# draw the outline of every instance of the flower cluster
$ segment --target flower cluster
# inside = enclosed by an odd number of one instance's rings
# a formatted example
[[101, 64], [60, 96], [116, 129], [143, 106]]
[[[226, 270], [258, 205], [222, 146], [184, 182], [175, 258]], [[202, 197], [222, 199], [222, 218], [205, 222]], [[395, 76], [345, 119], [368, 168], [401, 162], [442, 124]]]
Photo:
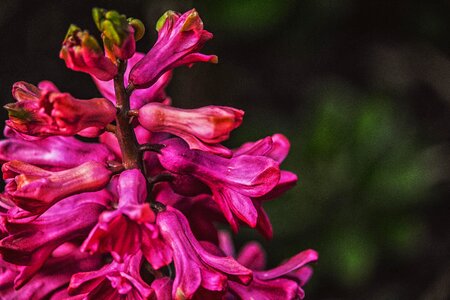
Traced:
[[275, 268], [264, 271], [265, 259], [263, 249], [256, 243], [247, 244], [236, 256], [229, 233], [217, 230], [216, 223], [227, 223], [236, 234], [241, 226], [255, 228], [268, 238], [272, 236], [271, 222], [263, 209], [263, 203], [274, 198], [296, 184], [296, 174], [279, 169], [290, 148], [288, 139], [279, 133], [234, 149], [229, 149], [221, 144], [242, 121], [244, 112], [231, 107], [211, 106], [192, 109], [170, 107], [171, 99], [164, 93], [174, 68], [199, 62], [217, 63], [217, 57], [197, 52], [213, 34], [203, 29], [203, 24], [195, 9], [182, 14], [169, 11], [157, 21], [158, 40], [146, 55], [136, 52], [135, 42], [144, 35], [144, 26], [139, 20], [126, 17], [114, 11], [93, 9], [93, 18], [101, 34], [104, 48], [87, 32], [72, 24], [62, 44], [60, 55], [70, 69], [90, 74], [103, 97], [81, 100], [60, 91], [52, 82], [42, 81], [37, 86], [24, 82], [17, 82], [11, 91], [16, 101], [5, 106], [9, 114], [5, 131], [6, 140], [0, 141], [0, 154], [5, 190], [0, 196], [0, 299], [296, 299], [305, 297], [302, 287], [313, 273], [308, 265], [319, 257], [314, 250], [305, 250]]

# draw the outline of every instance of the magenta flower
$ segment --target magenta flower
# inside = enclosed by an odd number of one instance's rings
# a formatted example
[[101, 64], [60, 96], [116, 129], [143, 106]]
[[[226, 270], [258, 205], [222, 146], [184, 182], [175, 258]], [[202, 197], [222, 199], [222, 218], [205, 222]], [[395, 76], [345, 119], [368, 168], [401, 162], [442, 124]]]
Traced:
[[[319, 255], [313, 250], [307, 250], [299, 253], [282, 264], [275, 268], [265, 271], [261, 270], [265, 267], [265, 254], [261, 246], [255, 242], [251, 242], [244, 246], [237, 256], [237, 261], [243, 265], [253, 270], [254, 278], [252, 282], [247, 286], [234, 282], [230, 282], [230, 292], [239, 299], [291, 299], [304, 299], [304, 292], [301, 287], [306, 284], [312, 274], [310, 267], [306, 265], [317, 260]], [[226, 255], [234, 255], [234, 247], [231, 239], [228, 233], [223, 231], [219, 233], [220, 241], [220, 246]]]
[[154, 132], [167, 132], [178, 136], [184, 139], [189, 145], [191, 149], [197, 149], [213, 153], [227, 155], [232, 154], [225, 148], [219, 148], [216, 144], [228, 139], [231, 131], [236, 128], [242, 123], [243, 111], [228, 107], [213, 106], [209, 106], [196, 109], [183, 109], [175, 108], [158, 103], [149, 103], [138, 110], [138, 120], [140, 124], [148, 130]]
[[75, 25], [71, 25], [63, 42], [61, 51], [60, 52], [60, 58], [64, 60], [67, 67], [73, 70], [88, 73], [100, 80], [107, 81], [113, 79], [118, 71], [117, 66], [108, 58], [104, 54], [96, 39], [90, 35], [87, 31], [83, 31]]
[[135, 169], [122, 172], [118, 180], [117, 185], [119, 200], [118, 206], [116, 210], [103, 212], [100, 217], [99, 221], [83, 244], [81, 249], [90, 253], [101, 252], [111, 253], [115, 260], [121, 263], [126, 255], [133, 255], [140, 249], [149, 263], [157, 270], [171, 262], [171, 251], [162, 239], [155, 225], [155, 215], [148, 203], [144, 203], [147, 197], [146, 184], [145, 179], [140, 171]]
[[[24, 282], [21, 277], [23, 277], [23, 272], [28, 267], [18, 267], [12, 264], [9, 264], [0, 260], [0, 268], [1, 272], [0, 279], [0, 297], [3, 299], [49, 299], [54, 294], [66, 288], [73, 273], [89, 271], [96, 268], [100, 265], [100, 258], [96, 256], [92, 256], [84, 254], [78, 251], [72, 245], [70, 253], [63, 255], [53, 255], [44, 265], [28, 282]], [[59, 299], [53, 297], [52, 299]]]
[[73, 296], [77, 295], [84, 296], [80, 299], [125, 299], [129, 300], [136, 299], [149, 299], [153, 293], [152, 288], [143, 281], [139, 275], [139, 271], [142, 259], [140, 255], [129, 256], [123, 263], [112, 262], [99, 270], [95, 271], [79, 273], [75, 274], [71, 279], [68, 291], [69, 295]]
[[21, 208], [36, 214], [42, 213], [58, 201], [66, 197], [79, 193], [99, 190], [106, 186], [112, 174], [112, 172], [106, 168], [105, 164], [91, 161], [74, 168], [56, 172], [48, 171], [20, 161], [10, 161], [2, 166], [3, 177], [6, 181], [5, 191], [11, 198], [14, 203]]
[[83, 142], [71, 137], [54, 136], [39, 140], [33, 141], [24, 140], [12, 130], [6, 130], [5, 135], [8, 139], [0, 141], [0, 161], [20, 160], [27, 163], [43, 168], [57, 170], [72, 168], [89, 161], [94, 161], [104, 163], [114, 159], [114, 154], [104, 145], [97, 143], [89, 143]]
[[55, 205], [38, 218], [27, 223], [17, 222], [14, 220], [8, 220], [5, 225], [9, 235], [0, 241], [0, 251], [3, 260], [17, 265], [26, 266], [21, 273], [16, 279], [16, 285], [20, 285], [24, 284], [43, 266], [54, 250], [66, 242], [85, 236], [97, 221], [99, 215], [105, 206], [97, 202], [93, 202], [90, 198], [84, 198], [77, 195]]
[[304, 296], [303, 287], [312, 275], [310, 264], [318, 259], [315, 250], [302, 251], [276, 268], [265, 270], [265, 254], [258, 243], [249, 243], [236, 256], [231, 237], [219, 231], [217, 225], [229, 226], [236, 234], [243, 223], [258, 230], [267, 238], [273, 237], [272, 226], [263, 206], [264, 202], [273, 199], [292, 187], [298, 180], [294, 173], [279, 168], [289, 151], [290, 143], [284, 135], [276, 134], [231, 150], [221, 145], [242, 122], [244, 111], [224, 106], [208, 106], [195, 109], [174, 108], [165, 90], [175, 67], [200, 62], [217, 62], [217, 57], [197, 52], [213, 35], [204, 30], [202, 21], [194, 9], [182, 14], [169, 11], [157, 22], [158, 40], [146, 55], [136, 52], [135, 42], [143, 37], [144, 27], [141, 21], [96, 7], [93, 11], [94, 21], [101, 34], [105, 54], [96, 39], [72, 24], [64, 41], [60, 56], [69, 68], [90, 74], [104, 98], [80, 100], [60, 91], [51, 81], [42, 81], [37, 86], [24, 82], [14, 84], [12, 93], [17, 102], [5, 105], [9, 113], [5, 135], [7, 139], [0, 142], [0, 158], [6, 190], [0, 194], [0, 299], [125, 299], [132, 300], [155, 299], [161, 300], [180, 299], [298, 299]]
[[103, 98], [96, 98], [88, 100], [79, 100], [66, 93], [51, 92], [44, 90], [37, 90], [37, 88], [27, 84], [33, 90], [33, 94], [24, 96], [24, 92], [13, 94], [22, 96], [17, 98], [18, 102], [7, 104], [5, 107], [8, 111], [10, 119], [6, 124], [19, 132], [29, 135], [37, 136], [62, 135], [73, 135], [91, 127], [102, 129], [115, 119], [116, 108], [107, 100]]
[[160, 212], [157, 216], [157, 223], [161, 231], [162, 236], [172, 248], [175, 267], [177, 271], [173, 284], [172, 295], [173, 299], [191, 299], [196, 291], [201, 287], [210, 291], [221, 292], [225, 290], [228, 281], [237, 281], [246, 284], [250, 282], [252, 278], [252, 272], [238, 263], [230, 257], [219, 257], [211, 254], [203, 248], [195, 238], [190, 230], [188, 223], [185, 217], [177, 210], [168, 208], [168, 211]]
[[180, 15], [172, 11], [166, 12], [157, 23], [158, 36], [158, 40], [149, 52], [131, 70], [129, 80], [135, 87], [142, 88], [148, 87], [155, 83], [162, 74], [169, 70], [182, 65], [190, 65], [197, 62], [208, 62], [217, 63], [217, 56], [213, 55], [206, 55], [198, 53], [206, 41], [212, 38], [211, 33], [203, 29], [203, 23], [195, 9]]
[[[135, 90], [130, 97], [130, 105], [132, 109], [138, 109], [147, 103], [154, 102], [166, 102], [171, 100], [166, 94], [165, 89], [172, 77], [172, 71], [167, 71], [152, 85], [148, 88]], [[100, 80], [93, 76], [92, 78], [98, 89], [103, 96], [115, 104], [116, 102], [113, 80], [105, 81]], [[124, 74], [124, 85], [129, 86], [128, 76], [134, 65], [144, 57], [144, 54], [136, 52], [128, 61], [126, 70]]]
[[264, 195], [271, 191], [279, 181], [280, 173], [278, 165], [274, 160], [261, 156], [242, 155], [228, 159], [197, 150], [189, 150], [186, 144], [182, 141], [178, 139], [172, 139], [165, 142], [166, 147], [162, 150], [162, 154], [159, 158], [163, 167], [172, 172], [182, 174], [190, 174], [204, 182], [209, 186], [213, 194], [213, 199], [217, 202], [225, 217], [236, 232], [238, 228], [236, 217], [246, 223], [251, 227], [256, 227], [258, 215], [250, 197], [259, 197]]

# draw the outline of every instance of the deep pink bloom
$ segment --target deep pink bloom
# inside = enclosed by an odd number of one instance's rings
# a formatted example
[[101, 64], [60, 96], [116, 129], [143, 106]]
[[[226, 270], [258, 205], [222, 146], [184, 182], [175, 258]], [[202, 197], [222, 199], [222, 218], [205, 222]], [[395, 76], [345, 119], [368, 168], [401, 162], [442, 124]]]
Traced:
[[197, 149], [213, 153], [225, 155], [231, 155], [230, 150], [215, 145], [229, 138], [230, 132], [242, 123], [243, 111], [229, 107], [219, 106], [208, 106], [196, 109], [184, 109], [176, 108], [157, 103], [149, 103], [139, 109], [138, 122], [148, 130], [154, 132], [167, 132], [178, 136], [184, 139], [189, 145], [191, 149]]
[[101, 80], [107, 81], [113, 79], [117, 72], [117, 66], [107, 57], [104, 54], [96, 39], [90, 35], [87, 31], [83, 31], [75, 25], [71, 25], [63, 42], [61, 51], [60, 52], [60, 56], [65, 62], [67, 67], [75, 71], [79, 71], [87, 73]]
[[206, 41], [212, 38], [212, 34], [203, 29], [203, 23], [195, 9], [193, 9], [181, 15], [169, 10], [157, 23], [158, 35], [158, 40], [148, 53], [133, 68], [130, 73], [129, 81], [135, 86], [139, 88], [143, 88], [148, 87], [155, 83], [162, 74], [178, 66], [185, 65], [190, 65], [197, 62], [208, 62], [217, 63], [217, 57], [214, 55], [206, 55], [198, 53]]
[[154, 291], [157, 300], [172, 300], [172, 285], [173, 281], [168, 277], [163, 277], [154, 280], [151, 285], [151, 287]]
[[[262, 156], [270, 158], [281, 164], [288, 154], [290, 147], [290, 142], [283, 134], [274, 134], [273, 136], [264, 138], [255, 142], [248, 142], [233, 151], [233, 157], [237, 157], [241, 155], [247, 155]], [[274, 199], [293, 187], [298, 181], [297, 175], [289, 171], [281, 170], [280, 173], [280, 178], [278, 182], [271, 191], [264, 195], [252, 199], [255, 207], [258, 213], [258, 218], [256, 227], [260, 233], [268, 239], [272, 239], [273, 231], [272, 226], [268, 216], [262, 207], [263, 201]]]
[[117, 187], [119, 199], [117, 210], [103, 212], [100, 217], [99, 221], [83, 244], [82, 249], [91, 253], [100, 252], [110, 252], [115, 260], [121, 263], [126, 255], [133, 255], [140, 249], [154, 269], [158, 269], [170, 263], [172, 254], [171, 251], [162, 239], [155, 224], [155, 215], [148, 203], [145, 203], [147, 196], [146, 185], [146, 181], [141, 172], [135, 168], [121, 173], [117, 183]]
[[[133, 109], [138, 109], [147, 103], [154, 102], [166, 102], [170, 100], [166, 94], [165, 89], [172, 77], [172, 71], [167, 71], [152, 85], [150, 87], [143, 89], [138, 89], [133, 92], [130, 97], [130, 107]], [[114, 103], [116, 102], [113, 80], [105, 81], [100, 80], [93, 76], [92, 78], [98, 89], [103, 96]], [[126, 87], [129, 84], [128, 79], [129, 73], [136, 63], [144, 57], [143, 53], [136, 52], [128, 61], [124, 77], [124, 83]]]
[[257, 211], [252, 202], [251, 197], [260, 197], [271, 191], [278, 183], [280, 176], [280, 171], [277, 162], [269, 158], [262, 156], [258, 156], [242, 155], [229, 159], [217, 156], [197, 150], [190, 150], [182, 140], [178, 139], [171, 139], [164, 142], [166, 146], [159, 157], [160, 161], [164, 168], [172, 172], [182, 174], [190, 174], [204, 182], [209, 186], [213, 194], [213, 199], [217, 202], [225, 217], [236, 232], [238, 228], [236, 217], [252, 227], [256, 227], [258, 216]]
[[56, 204], [38, 218], [26, 223], [18, 222], [14, 220], [6, 220], [5, 226], [9, 235], [0, 241], [0, 252], [2, 257], [5, 261], [19, 265], [26, 266], [21, 271], [20, 275], [16, 279], [16, 285], [24, 284], [28, 280], [40, 269], [50, 256], [55, 249], [65, 243], [81, 237], [86, 236], [89, 231], [96, 223], [99, 215], [105, 207], [105, 203], [100, 202], [101, 198], [94, 195], [85, 195], [81, 194], [66, 199]]
[[10, 161], [2, 166], [3, 177], [6, 181], [5, 191], [11, 198], [14, 203], [21, 208], [36, 214], [42, 213], [58, 201], [66, 197], [79, 193], [99, 190], [106, 186], [112, 174], [112, 172], [106, 168], [105, 164], [97, 162], [91, 161], [74, 168], [56, 172], [48, 171], [26, 163], [18, 161]]
[[[251, 242], [244, 246], [237, 256], [237, 261], [243, 265], [253, 270], [254, 277], [252, 282], [247, 286], [234, 282], [229, 283], [231, 293], [241, 299], [260, 299], [264, 300], [279, 299], [304, 299], [304, 293], [302, 286], [306, 284], [312, 273], [311, 269], [306, 265], [318, 260], [318, 254], [313, 250], [306, 250], [297, 254], [279, 266], [269, 270], [263, 271], [265, 264], [265, 254], [261, 246], [255, 242]], [[220, 234], [220, 246], [226, 255], [231, 255], [234, 253], [234, 247], [231, 239], [228, 233], [222, 231]]]
[[43, 168], [58, 170], [75, 167], [89, 161], [106, 162], [114, 159], [114, 155], [106, 146], [99, 143], [86, 143], [71, 137], [56, 136], [34, 141], [30, 141], [24, 140], [12, 130], [5, 130], [5, 136], [10, 138], [0, 141], [0, 161], [20, 160], [27, 163]]
[[42, 90], [20, 81], [19, 86], [28, 85], [28, 90], [33, 91], [31, 95], [25, 95], [25, 92], [19, 93], [13, 89], [13, 95], [19, 95], [22, 97], [17, 97], [18, 102], [14, 103], [9, 103], [5, 107], [8, 111], [10, 119], [7, 121], [7, 125], [20, 132], [29, 135], [38, 136], [61, 135], [73, 135], [91, 127], [102, 129], [115, 119], [116, 109], [107, 99], [101, 98], [96, 98], [88, 100], [79, 100], [66, 93], [51, 92], [46, 90]]
[[192, 299], [197, 290], [201, 287], [206, 290], [217, 292], [221, 292], [225, 290], [229, 281], [237, 281], [246, 284], [251, 281], [252, 276], [252, 272], [238, 263], [232, 257], [220, 257], [212, 254], [205, 250], [192, 234], [187, 221], [183, 214], [172, 208], [168, 207], [166, 211], [158, 213], [157, 218], [157, 223], [161, 231], [162, 236], [172, 249], [174, 262], [176, 271], [172, 292], [173, 299]]
[[[0, 261], [0, 299], [49, 299], [57, 291], [66, 288], [73, 273], [89, 271], [93, 269], [98, 268], [100, 261], [99, 257], [87, 255], [78, 251], [74, 246], [70, 253], [62, 256], [57, 256], [53, 255], [45, 264], [26, 284], [21, 279], [22, 275], [19, 275], [21, 271], [28, 267], [20, 267]], [[14, 279], [17, 278], [15, 286], [19, 290], [14, 290]]]
[[68, 289], [69, 295], [73, 296], [77, 295], [84, 296], [79, 299], [124, 299], [129, 300], [150, 299], [153, 293], [153, 289], [143, 281], [139, 273], [140, 268], [142, 261], [142, 256], [138, 254], [133, 256], [128, 256], [123, 263], [118, 263], [114, 261], [99, 270], [95, 271], [80, 273], [73, 275]]

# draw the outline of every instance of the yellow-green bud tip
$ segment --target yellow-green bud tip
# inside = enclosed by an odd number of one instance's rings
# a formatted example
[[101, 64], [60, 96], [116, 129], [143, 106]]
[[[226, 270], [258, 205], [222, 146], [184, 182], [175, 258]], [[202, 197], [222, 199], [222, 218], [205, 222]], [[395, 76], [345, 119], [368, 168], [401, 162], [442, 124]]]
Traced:
[[159, 31], [163, 26], [166, 21], [169, 17], [177, 16], [177, 13], [171, 10], [168, 10], [159, 18], [156, 24], [156, 31], [160, 32]]
[[128, 18], [127, 20], [130, 25], [134, 28], [134, 36], [136, 41], [140, 40], [143, 37], [145, 33], [145, 25], [139, 19], [133, 18]]

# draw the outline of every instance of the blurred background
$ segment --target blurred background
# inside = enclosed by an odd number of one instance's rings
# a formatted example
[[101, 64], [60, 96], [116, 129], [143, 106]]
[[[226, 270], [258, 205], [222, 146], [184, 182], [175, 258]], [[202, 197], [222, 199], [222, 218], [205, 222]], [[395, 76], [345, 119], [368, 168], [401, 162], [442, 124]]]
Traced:
[[274, 266], [285, 258], [307, 248], [317, 249], [321, 257], [312, 280], [306, 288], [308, 299], [450, 299], [450, 207], [449, 203], [450, 81], [450, 2], [409, 0], [388, 1], [322, 0], [285, 1], [279, 0], [218, 0], [214, 1], [148, 0], [106, 1], [68, 0], [62, 1], [0, 0], [0, 90], [3, 104], [13, 101], [9, 90], [15, 81], [24, 80], [33, 83], [46, 79], [55, 82], [60, 89], [81, 98], [100, 96], [88, 75], [67, 70], [58, 56], [60, 44], [71, 22], [96, 33], [90, 14], [92, 6], [110, 8], [140, 19], [148, 26], [146, 36], [139, 43], [139, 51], [148, 51], [156, 39], [154, 25], [159, 16], [168, 9], [183, 11], [195, 7], [201, 15], [207, 29], [215, 34], [215, 38], [207, 44], [203, 52], [218, 54], [219, 65], [198, 64], [191, 69], [179, 68], [168, 90], [176, 106], [190, 108], [211, 104], [235, 106], [246, 111], [243, 125], [233, 133], [228, 146], [235, 147], [248, 140], [255, 140], [280, 131], [292, 140], [292, 150], [283, 167], [299, 174], [299, 184], [282, 198], [265, 204], [276, 234], [271, 242], [264, 241], [252, 230], [243, 230], [236, 241], [239, 246], [247, 239], [259, 239], [267, 248], [270, 266]]

